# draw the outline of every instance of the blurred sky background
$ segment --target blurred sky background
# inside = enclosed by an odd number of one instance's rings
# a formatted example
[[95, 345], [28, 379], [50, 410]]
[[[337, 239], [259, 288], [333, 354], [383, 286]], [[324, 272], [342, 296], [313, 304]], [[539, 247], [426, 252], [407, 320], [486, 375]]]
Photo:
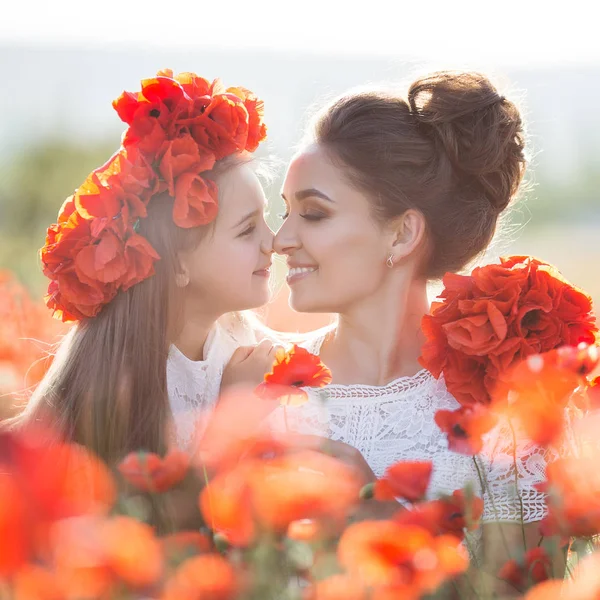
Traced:
[[[499, 3], [430, 1], [426, 3], [313, 1], [209, 2], [114, 0], [60, 0], [4, 4], [0, 24], [0, 68], [3, 80], [0, 98], [0, 268], [12, 268], [36, 295], [42, 296], [45, 282], [39, 271], [37, 251], [64, 198], [117, 149], [123, 126], [110, 104], [124, 89], [138, 90], [139, 80], [151, 76], [160, 68], [194, 72], [206, 78], [221, 77], [227, 85], [244, 85], [264, 99], [270, 141], [264, 153], [283, 161], [269, 190], [273, 226], [281, 209], [279, 192], [285, 165], [299, 139], [308, 114], [314, 107], [350, 87], [370, 83], [401, 84], [428, 70], [440, 68], [475, 68], [491, 76], [505, 94], [518, 99], [527, 119], [532, 160], [529, 175], [533, 188], [513, 212], [509, 228], [491, 249], [489, 258], [508, 253], [533, 254], [556, 265], [565, 276], [600, 299], [600, 48], [597, 31], [597, 8], [578, 0], [556, 4], [508, 0]], [[291, 315], [278, 307], [270, 317], [273, 325], [305, 328], [322, 323], [321, 317], [291, 323]]]

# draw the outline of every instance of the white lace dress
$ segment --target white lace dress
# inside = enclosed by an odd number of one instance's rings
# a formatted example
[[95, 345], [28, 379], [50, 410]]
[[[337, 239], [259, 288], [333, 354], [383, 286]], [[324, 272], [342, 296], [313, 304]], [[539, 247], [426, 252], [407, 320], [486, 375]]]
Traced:
[[[510, 425], [499, 426], [486, 437], [484, 450], [477, 460], [486, 491], [482, 491], [481, 482], [473, 458], [449, 451], [446, 437], [434, 423], [434, 415], [439, 409], [456, 410], [460, 405], [446, 389], [443, 379], [437, 380], [425, 369], [413, 376], [399, 378], [383, 386], [353, 385], [330, 385], [320, 389], [306, 388], [309, 399], [304, 405], [280, 407], [272, 416], [271, 426], [281, 431], [290, 430], [300, 433], [320, 435], [344, 442], [358, 449], [377, 476], [381, 476], [387, 467], [400, 460], [432, 460], [434, 469], [427, 497], [434, 498], [442, 494], [449, 494], [471, 482], [477, 494], [483, 497], [485, 504], [483, 521], [523, 522], [527, 523], [541, 520], [545, 510], [544, 495], [535, 489], [535, 484], [543, 481], [546, 461], [544, 450], [522, 438], [515, 445]], [[318, 354], [325, 335], [321, 335], [302, 345], [314, 354]]]
[[169, 400], [174, 425], [173, 440], [180, 449], [188, 449], [195, 433], [200, 433], [218, 398], [223, 371], [235, 350], [241, 345], [255, 345], [258, 341], [256, 332], [239, 313], [230, 313], [215, 323], [206, 341], [204, 351], [205, 360], [197, 361], [190, 360], [173, 345], [170, 349], [167, 365], [167, 381]]

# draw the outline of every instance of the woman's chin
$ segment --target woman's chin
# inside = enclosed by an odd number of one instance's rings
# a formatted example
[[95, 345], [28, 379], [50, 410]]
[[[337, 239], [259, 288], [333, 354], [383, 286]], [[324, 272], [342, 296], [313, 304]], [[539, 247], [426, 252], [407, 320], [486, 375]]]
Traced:
[[289, 298], [289, 305], [294, 311], [302, 313], [323, 313], [332, 312], [325, 308], [322, 304], [313, 299], [304, 297], [300, 294], [295, 294], [294, 294], [293, 290]]

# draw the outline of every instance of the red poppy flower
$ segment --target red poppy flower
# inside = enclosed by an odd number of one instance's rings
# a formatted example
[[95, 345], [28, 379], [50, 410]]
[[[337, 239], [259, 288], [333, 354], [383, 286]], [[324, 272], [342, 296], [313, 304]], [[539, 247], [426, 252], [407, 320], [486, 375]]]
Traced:
[[363, 521], [349, 526], [343, 534], [338, 547], [338, 559], [350, 575], [359, 578], [364, 584], [385, 590], [395, 593], [397, 597], [416, 599], [437, 589], [444, 581], [465, 571], [468, 566], [468, 559], [457, 538], [450, 536], [433, 536], [427, 531], [419, 527], [402, 525], [389, 521]]
[[530, 582], [539, 583], [550, 578], [552, 569], [551, 558], [543, 547], [537, 547], [526, 552], [522, 560], [513, 559], [506, 562], [499, 572], [498, 577], [507, 581], [518, 589], [523, 589], [527, 587]]
[[16, 432], [0, 432], [0, 453], [2, 457], [0, 481], [0, 534], [7, 543], [0, 548], [0, 572], [11, 573], [25, 561], [47, 553], [50, 531], [56, 520], [85, 515], [104, 515], [109, 511], [115, 501], [115, 487], [110, 473], [105, 465], [82, 447], [59, 442], [55, 436], [36, 427]]
[[264, 102], [256, 97], [251, 91], [240, 86], [235, 88], [228, 88], [227, 92], [238, 96], [243, 102], [248, 114], [248, 135], [245, 149], [249, 152], [254, 152], [260, 143], [266, 138], [267, 132], [267, 128], [263, 121], [264, 115]]
[[183, 228], [199, 227], [215, 220], [218, 208], [218, 191], [215, 182], [201, 175], [213, 168], [216, 161], [232, 154], [255, 150], [267, 133], [262, 120], [263, 103], [245, 88], [234, 88], [228, 92], [218, 79], [210, 83], [190, 72], [175, 76], [171, 70], [162, 70], [156, 77], [142, 81], [140, 92], [125, 92], [113, 102], [114, 108], [128, 127], [122, 139], [122, 148], [104, 165], [93, 171], [61, 210], [57, 223], [49, 228], [45, 245], [41, 252], [44, 272], [50, 279], [46, 301], [56, 316], [65, 321], [93, 317], [119, 293], [154, 274], [153, 264], [159, 257], [148, 241], [137, 234], [139, 219], [147, 217], [147, 205], [156, 194], [166, 192], [174, 198], [173, 218], [176, 225]]
[[159, 493], [165, 492], [181, 482], [187, 473], [191, 459], [188, 454], [178, 450], [170, 450], [163, 460], [156, 454], [141, 451], [130, 453], [119, 465], [118, 470], [128, 482], [143, 491]]
[[400, 461], [387, 468], [383, 477], [376, 481], [374, 493], [374, 497], [379, 500], [392, 500], [398, 497], [402, 498], [411, 502], [417, 502], [425, 496], [431, 476], [433, 466], [431, 461]]
[[496, 417], [486, 408], [480, 405], [474, 405], [470, 407], [463, 407], [455, 411], [441, 410], [437, 411], [434, 418], [437, 425], [448, 437], [449, 449], [455, 452], [468, 455], [478, 454], [483, 449], [483, 441], [482, 436], [493, 428], [496, 423]]
[[299, 404], [306, 400], [307, 396], [300, 388], [305, 387], [323, 387], [331, 383], [332, 378], [329, 370], [320, 360], [318, 356], [312, 354], [302, 347], [294, 345], [287, 351], [281, 348], [277, 350], [271, 373], [265, 374], [264, 382], [257, 387], [256, 392], [260, 397], [273, 399], [282, 398], [284, 403]]
[[[497, 398], [494, 403], [494, 409], [497, 413], [502, 412], [518, 420], [528, 438], [539, 445], [544, 446], [556, 442], [563, 432], [565, 420], [565, 408], [576, 389], [586, 381], [584, 377], [597, 363], [597, 350], [595, 346], [582, 345], [578, 348], [566, 346], [542, 355], [533, 354], [509, 371], [502, 385], [497, 388]], [[510, 393], [510, 403], [505, 402]]]
[[416, 525], [430, 531], [433, 535], [448, 534], [455, 536], [459, 539], [463, 539], [465, 530], [469, 531], [477, 528], [483, 512], [484, 504], [481, 498], [467, 494], [462, 490], [457, 490], [451, 495], [435, 500], [415, 505], [409, 510], [400, 510], [393, 520], [404, 525]]
[[26, 499], [14, 476], [9, 473], [5, 473], [6, 467], [0, 463], [0, 507], [0, 538], [2, 542], [0, 546], [0, 578], [12, 574], [28, 561], [31, 551], [31, 541], [29, 531], [27, 511], [25, 507]]
[[582, 342], [593, 344], [597, 327], [593, 316], [590, 297], [570, 284], [550, 265], [530, 257], [515, 256], [501, 259], [499, 264], [492, 264], [477, 268], [468, 276], [448, 274], [444, 277], [444, 288], [439, 301], [433, 303], [430, 315], [424, 317], [422, 327], [426, 340], [420, 361], [437, 378], [443, 374], [448, 389], [460, 403], [466, 406], [476, 403], [489, 404], [492, 396], [510, 369], [526, 357], [536, 353], [544, 353], [564, 345], [576, 345]]
[[173, 216], [175, 224], [183, 228], [197, 227], [212, 222], [216, 216], [218, 209], [218, 191], [216, 185], [210, 179], [204, 178], [192, 172], [185, 172], [178, 177], [175, 184], [175, 201], [173, 211]]
[[175, 179], [184, 173], [188, 172], [197, 174], [212, 169], [215, 163], [215, 157], [211, 152], [203, 151], [202, 152], [189, 133], [172, 140], [165, 142], [159, 152], [160, 160], [159, 171], [166, 184], [170, 196], [175, 197], [175, 187], [174, 183]]

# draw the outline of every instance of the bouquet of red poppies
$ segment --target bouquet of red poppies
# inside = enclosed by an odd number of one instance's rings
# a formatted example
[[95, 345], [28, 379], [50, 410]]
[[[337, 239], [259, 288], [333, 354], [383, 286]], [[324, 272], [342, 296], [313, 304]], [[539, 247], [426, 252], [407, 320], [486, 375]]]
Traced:
[[437, 379], [443, 374], [448, 391], [464, 406], [471, 407], [476, 404], [488, 405], [499, 383], [507, 379], [514, 366], [529, 356], [544, 353], [565, 345], [594, 344], [597, 328], [592, 311], [591, 298], [564, 279], [554, 267], [531, 257], [514, 256], [500, 259], [500, 264], [490, 264], [474, 269], [470, 275], [447, 274], [443, 279], [444, 289], [438, 302], [434, 302], [430, 314], [424, 317], [422, 325], [427, 340], [423, 348], [420, 361]]

